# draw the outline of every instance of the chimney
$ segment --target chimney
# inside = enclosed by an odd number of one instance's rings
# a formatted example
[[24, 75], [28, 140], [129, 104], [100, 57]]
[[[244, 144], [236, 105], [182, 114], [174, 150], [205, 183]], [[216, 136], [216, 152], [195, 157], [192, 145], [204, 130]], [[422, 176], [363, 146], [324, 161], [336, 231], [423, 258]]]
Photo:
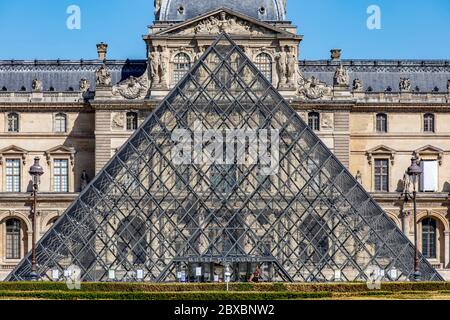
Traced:
[[98, 59], [102, 61], [103, 61], [107, 58], [106, 57], [108, 46], [109, 45], [102, 42], [98, 44], [97, 45]]
[[330, 50], [331, 54], [331, 57], [332, 61], [340, 61], [341, 59], [341, 51], [343, 50], [339, 49], [332, 49]]

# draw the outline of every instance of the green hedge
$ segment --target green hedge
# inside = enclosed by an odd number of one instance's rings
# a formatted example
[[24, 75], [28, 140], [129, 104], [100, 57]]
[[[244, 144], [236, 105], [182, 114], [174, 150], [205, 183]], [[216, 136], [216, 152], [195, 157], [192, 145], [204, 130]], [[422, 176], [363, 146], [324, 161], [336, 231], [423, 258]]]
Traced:
[[[290, 283], [261, 283], [257, 284], [247, 283], [232, 283], [229, 285], [230, 291], [237, 292], [297, 292], [304, 293], [327, 292], [340, 293], [351, 292], [361, 292], [374, 291], [368, 289], [366, 283], [326, 283], [312, 284]], [[226, 290], [225, 284], [194, 284], [196, 283], [182, 284], [175, 283], [167, 284], [145, 283], [81, 283], [81, 290], [83, 292], [145, 292], [198, 292], [207, 291], [222, 292]], [[0, 282], [0, 291], [62, 291], [71, 292], [64, 282]], [[390, 292], [413, 291], [450, 291], [450, 282], [416, 283], [412, 282], [398, 283], [382, 283], [381, 290]]]
[[304, 299], [318, 299], [331, 298], [333, 293], [323, 292], [308, 293], [294, 292], [203, 292], [114, 292], [93, 292], [73, 291], [69, 292], [65, 291], [38, 291], [34, 292], [20, 291], [0, 291], [0, 298], [44, 299], [49, 300], [212, 300], [216, 301], [227, 300], [281, 300]]

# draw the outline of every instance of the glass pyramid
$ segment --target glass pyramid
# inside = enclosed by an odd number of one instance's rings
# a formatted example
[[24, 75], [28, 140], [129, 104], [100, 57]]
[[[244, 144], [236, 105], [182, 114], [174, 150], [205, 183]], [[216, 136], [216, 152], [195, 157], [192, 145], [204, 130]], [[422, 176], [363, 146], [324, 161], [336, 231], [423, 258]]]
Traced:
[[[68, 267], [80, 267], [82, 281], [222, 281], [225, 267], [232, 272], [231, 281], [246, 281], [258, 264], [262, 266], [262, 279], [269, 281], [367, 281], [376, 268], [389, 281], [412, 280], [414, 271], [414, 246], [257, 69], [238, 46], [226, 34], [222, 34], [193, 67], [185, 77], [118, 152], [37, 244], [38, 273], [43, 280], [64, 281]], [[31, 257], [29, 253], [8, 277], [9, 281], [28, 280], [31, 272]], [[422, 255], [419, 263], [423, 280], [443, 280]]]

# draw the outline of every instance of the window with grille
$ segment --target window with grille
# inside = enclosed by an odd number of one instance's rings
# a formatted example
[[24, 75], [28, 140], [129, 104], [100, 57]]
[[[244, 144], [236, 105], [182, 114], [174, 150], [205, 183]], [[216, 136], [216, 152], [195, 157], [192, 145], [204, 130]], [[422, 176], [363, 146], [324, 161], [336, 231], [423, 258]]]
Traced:
[[58, 113], [55, 117], [55, 132], [60, 133], [65, 133], [67, 130], [67, 119], [66, 115], [62, 113]]
[[425, 257], [429, 259], [432, 259], [436, 258], [436, 220], [429, 218], [422, 221], [422, 252]]
[[16, 113], [9, 113], [8, 116], [8, 132], [19, 132], [19, 115]]
[[315, 112], [310, 112], [308, 115], [308, 124], [311, 129], [315, 131], [320, 131], [320, 117], [319, 113]]
[[173, 83], [175, 84], [179, 82], [188, 72], [190, 68], [191, 64], [191, 63], [190, 59], [188, 55], [184, 53], [180, 53], [175, 56], [174, 60], [173, 79]]
[[68, 160], [62, 159], [55, 159], [54, 161], [53, 176], [54, 184], [53, 186], [54, 192], [68, 192]]
[[136, 112], [128, 112], [126, 115], [126, 126], [128, 131], [132, 131], [137, 130], [138, 124], [138, 116]]
[[6, 221], [6, 259], [20, 259], [21, 257], [20, 250], [21, 252], [20, 229], [20, 220], [16, 219], [10, 219]]
[[376, 131], [381, 133], [385, 133], [388, 131], [387, 124], [388, 126], [387, 119], [387, 115], [385, 114], [377, 114], [376, 119]]
[[380, 160], [375, 160], [375, 191], [380, 192], [388, 192], [389, 190], [389, 160], [385, 159], [378, 159]]
[[263, 75], [268, 79], [271, 84], [272, 82], [272, 59], [269, 54], [264, 53], [262, 53], [257, 56], [255, 60], [255, 64]]
[[429, 132], [431, 133], [435, 132], [435, 116], [432, 114], [425, 114], [424, 117], [424, 132]]
[[20, 192], [21, 169], [21, 163], [20, 159], [7, 159], [6, 162], [6, 192]]

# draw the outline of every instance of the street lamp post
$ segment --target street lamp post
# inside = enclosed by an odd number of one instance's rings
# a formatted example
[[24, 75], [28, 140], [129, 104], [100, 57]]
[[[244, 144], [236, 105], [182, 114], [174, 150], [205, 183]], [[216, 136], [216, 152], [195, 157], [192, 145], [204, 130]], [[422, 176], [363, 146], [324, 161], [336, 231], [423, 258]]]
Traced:
[[44, 172], [42, 168], [39, 163], [40, 159], [41, 158], [37, 157], [34, 160], [34, 164], [30, 167], [29, 174], [31, 175], [33, 184], [33, 189], [32, 193], [33, 197], [33, 203], [31, 211], [32, 223], [32, 269], [30, 275], [30, 279], [34, 281], [38, 280], [39, 276], [37, 272], [36, 245], [36, 226], [37, 204], [37, 194], [40, 181], [40, 176], [42, 176]]
[[418, 244], [417, 218], [417, 205], [416, 201], [417, 193], [416, 184], [418, 179], [422, 173], [422, 169], [418, 164], [418, 159], [414, 156], [411, 161], [411, 165], [408, 169], [407, 173], [410, 178], [413, 185], [413, 192], [412, 196], [413, 200], [414, 222], [414, 242], [415, 250], [414, 273], [414, 281], [420, 281], [421, 274], [420, 271], [420, 264]]

